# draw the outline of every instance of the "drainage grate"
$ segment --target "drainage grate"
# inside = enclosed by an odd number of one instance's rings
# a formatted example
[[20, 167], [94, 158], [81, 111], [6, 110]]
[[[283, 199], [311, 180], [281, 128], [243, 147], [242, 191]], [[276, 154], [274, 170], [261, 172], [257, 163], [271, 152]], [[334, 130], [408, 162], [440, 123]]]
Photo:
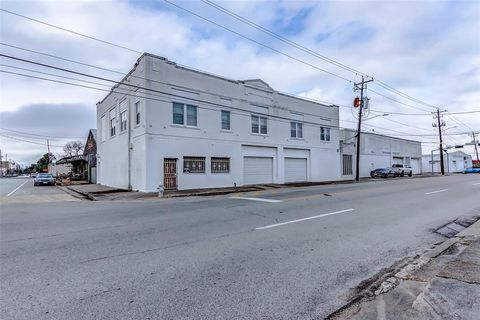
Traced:
[[444, 236], [450, 238], [454, 236], [458, 233], [465, 229], [465, 227], [461, 225], [454, 222], [453, 222], [436, 230], [435, 232]]

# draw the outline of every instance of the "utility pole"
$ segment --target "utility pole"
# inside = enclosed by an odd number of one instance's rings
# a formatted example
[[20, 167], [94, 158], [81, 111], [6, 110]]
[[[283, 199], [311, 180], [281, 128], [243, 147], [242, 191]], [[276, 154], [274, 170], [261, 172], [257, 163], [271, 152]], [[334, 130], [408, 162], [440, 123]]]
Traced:
[[366, 87], [366, 83], [371, 82], [374, 80], [372, 79], [366, 81], [364, 80], [364, 76], [362, 76], [362, 81], [359, 83], [355, 83], [354, 86], [355, 90], [360, 90], [360, 101], [358, 117], [357, 141], [356, 146], [356, 173], [355, 180], [359, 182], [360, 174], [360, 143], [361, 127], [361, 123], [362, 115], [364, 104], [364, 99], [363, 94]]
[[476, 136], [475, 132], [472, 131], [472, 135], [475, 148], [475, 150], [477, 161], [480, 161], [479, 156], [477, 145]]
[[47, 172], [49, 171], [50, 167], [50, 152], [49, 143], [49, 139], [47, 139], [47, 153], [48, 159], [47, 168]]
[[437, 120], [437, 123], [433, 123], [432, 127], [438, 127], [439, 133], [439, 146], [440, 156], [441, 174], [444, 175], [445, 173], [444, 161], [443, 152], [443, 147], [442, 132], [441, 127], [446, 125], [446, 124], [441, 118], [441, 112], [445, 112], [447, 110], [442, 111], [438, 108], [437, 107], [437, 111], [433, 113], [437, 115], [433, 118]]

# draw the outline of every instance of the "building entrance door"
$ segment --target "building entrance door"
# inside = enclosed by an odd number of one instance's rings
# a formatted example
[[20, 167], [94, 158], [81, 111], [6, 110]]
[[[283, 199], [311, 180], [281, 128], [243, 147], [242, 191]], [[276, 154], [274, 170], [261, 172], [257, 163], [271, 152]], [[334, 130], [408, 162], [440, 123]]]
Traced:
[[177, 188], [177, 159], [169, 159], [165, 158], [164, 161], [164, 190], [176, 190]]

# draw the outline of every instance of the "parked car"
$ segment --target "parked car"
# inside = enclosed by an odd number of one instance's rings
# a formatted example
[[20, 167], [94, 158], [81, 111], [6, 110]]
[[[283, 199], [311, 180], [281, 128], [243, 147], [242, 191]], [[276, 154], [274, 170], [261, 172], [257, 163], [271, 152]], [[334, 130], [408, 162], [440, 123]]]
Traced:
[[55, 185], [55, 180], [52, 174], [44, 173], [39, 173], [34, 180], [34, 186], [47, 185]]
[[36, 178], [37, 177], [37, 173], [36, 172], [32, 172], [34, 173], [31, 173], [31, 177]]
[[390, 177], [395, 178], [397, 175], [393, 170], [392, 168], [378, 168], [380, 169], [376, 169], [370, 172], [370, 176], [373, 178], [379, 177], [386, 178]]
[[480, 173], [480, 167], [468, 167], [470, 168], [466, 168], [464, 171], [464, 173]]
[[403, 164], [393, 164], [392, 166], [392, 170], [397, 174], [395, 175], [404, 177], [403, 176], [407, 175], [411, 177], [413, 173], [411, 167]]

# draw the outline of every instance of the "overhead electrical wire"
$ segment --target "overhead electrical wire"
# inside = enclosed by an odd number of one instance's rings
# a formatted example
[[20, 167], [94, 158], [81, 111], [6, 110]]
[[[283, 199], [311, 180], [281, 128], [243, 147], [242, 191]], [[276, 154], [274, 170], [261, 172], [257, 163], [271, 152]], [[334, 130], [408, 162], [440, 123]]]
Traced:
[[[126, 91], [126, 89], [116, 88], [111, 90], [105, 89], [73, 83], [40, 77], [24, 74], [2, 70], [0, 72], [10, 74], [57, 83], [85, 88], [105, 92], [122, 94], [128, 96], [147, 99], [164, 102], [171, 103], [172, 99], [162, 99], [151, 97], [153, 94], [148, 92], [144, 92], [140, 94], [136, 93], [132, 93], [132, 91]], [[244, 113], [232, 112], [235, 114], [251, 117], [251, 113], [243, 109], [237, 108], [227, 105], [220, 104], [183, 96], [175, 95], [180, 98], [190, 101], [194, 101], [223, 107], [229, 109], [237, 109]], [[305, 121], [303, 121], [304, 124], [316, 127], [323, 126], [338, 129], [343, 129], [342, 127], [329, 124]], [[273, 115], [269, 115], [269, 118], [275, 118], [282, 122], [290, 123], [292, 119]], [[410, 134], [403, 132], [382, 127], [379, 126], [369, 125], [371, 127], [403, 134], [406, 135]], [[218, 111], [218, 109], [214, 109], [203, 106], [197, 106], [197, 108]], [[355, 123], [357, 122], [346, 120], [339, 120], [342, 121]], [[164, 93], [162, 94], [173, 95], [169, 93]], [[133, 86], [137, 89], [139, 87]], [[86, 76], [90, 75], [84, 74]]]
[[16, 134], [23, 135], [27, 137], [35, 138], [40, 139], [60, 140], [79, 139], [83, 139], [86, 137], [77, 137], [65, 136], [67, 137], [54, 136], [39, 134], [32, 133], [28, 132], [15, 130], [2, 127], [0, 127], [0, 131], [1, 130], [12, 132], [8, 134]]
[[63, 146], [55, 145], [44, 143], [37, 142], [23, 139], [6, 135], [2, 133], [0, 133], [0, 136], [4, 138], [15, 140], [27, 143], [35, 144], [39, 145], [46, 146], [54, 147], [63, 148]]
[[[209, 0], [201, 0], [206, 4], [238, 20], [252, 27], [277, 39], [313, 56], [355, 74], [355, 75], [359, 74], [375, 80], [378, 86], [380, 86], [401, 96], [402, 97], [423, 105], [434, 108], [437, 108], [430, 104], [402, 92], [375, 77], [363, 72], [357, 70], [335, 60], [325, 56], [296, 42], [284, 37], [277, 33], [253, 22]], [[187, 11], [185, 8], [175, 5], [177, 7]], [[173, 5], [170, 1], [164, 0], [166, 2]]]

